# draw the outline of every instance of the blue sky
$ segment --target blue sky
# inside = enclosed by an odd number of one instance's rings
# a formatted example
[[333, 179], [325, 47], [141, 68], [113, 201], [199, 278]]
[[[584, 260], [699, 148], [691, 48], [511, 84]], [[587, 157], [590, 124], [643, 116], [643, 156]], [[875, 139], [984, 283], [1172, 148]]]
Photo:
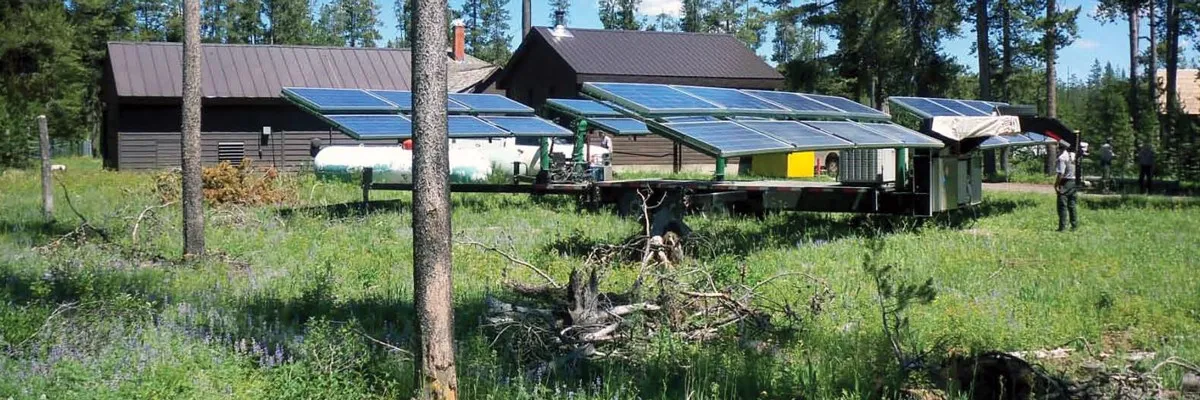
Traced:
[[[1071, 45], [1060, 52], [1059, 67], [1060, 79], [1065, 80], [1072, 75], [1084, 80], [1094, 60], [1099, 60], [1102, 64], [1111, 62], [1115, 68], [1128, 71], [1128, 53], [1127, 24], [1121, 21], [1103, 24], [1095, 16], [1097, 0], [1066, 0], [1059, 3], [1064, 7], [1082, 7], [1079, 23], [1079, 38]], [[597, 0], [572, 0], [568, 26], [587, 28], [602, 28], [598, 16]], [[943, 43], [944, 51], [953, 56], [974, 71], [976, 63], [971, 48], [974, 41], [973, 27], [964, 25], [961, 31], [962, 36]], [[643, 0], [639, 12], [652, 17], [660, 12], [677, 15], [682, 0]], [[395, 37], [395, 25], [394, 0], [379, 0], [382, 4], [383, 35], [386, 39]], [[547, 26], [551, 24], [549, 1], [545, 0], [533, 0], [532, 18], [534, 26]], [[520, 0], [509, 0], [508, 8], [512, 17], [510, 28], [513, 39], [511, 47], [515, 50], [520, 40]], [[1184, 58], [1190, 60], [1197, 57], [1193, 44], [1181, 42], [1181, 48], [1189, 49]], [[759, 55], [770, 56], [769, 36], [758, 50]], [[451, 5], [457, 9], [462, 0], [450, 0]], [[1141, 48], [1147, 47], [1147, 41], [1142, 41]], [[1144, 27], [1140, 34], [1145, 35]], [[1144, 25], [1146, 18], [1141, 18]]]

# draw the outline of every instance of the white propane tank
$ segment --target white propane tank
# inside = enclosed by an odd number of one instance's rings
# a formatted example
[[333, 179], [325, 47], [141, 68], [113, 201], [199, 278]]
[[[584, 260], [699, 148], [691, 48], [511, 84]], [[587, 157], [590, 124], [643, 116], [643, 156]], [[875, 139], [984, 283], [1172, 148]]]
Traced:
[[[399, 146], [331, 146], [321, 150], [314, 159], [314, 167], [318, 176], [356, 180], [364, 168], [372, 168], [374, 182], [401, 183], [410, 183], [412, 179], [412, 152]], [[476, 150], [459, 148], [452, 150], [449, 155], [450, 178], [451, 182], [482, 182], [487, 180], [492, 171], [492, 164], [489, 159], [488, 155]]]

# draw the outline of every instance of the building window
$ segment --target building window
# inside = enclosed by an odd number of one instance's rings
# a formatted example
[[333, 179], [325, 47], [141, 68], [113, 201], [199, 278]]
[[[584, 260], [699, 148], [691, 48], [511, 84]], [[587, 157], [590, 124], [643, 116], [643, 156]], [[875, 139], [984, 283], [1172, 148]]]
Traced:
[[218, 162], [227, 161], [235, 164], [240, 163], [245, 156], [244, 142], [218, 142]]

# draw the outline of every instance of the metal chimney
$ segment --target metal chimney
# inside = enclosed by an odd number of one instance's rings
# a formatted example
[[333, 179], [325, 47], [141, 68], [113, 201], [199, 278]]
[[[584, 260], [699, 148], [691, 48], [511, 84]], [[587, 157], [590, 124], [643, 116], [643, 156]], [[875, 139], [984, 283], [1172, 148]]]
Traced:
[[565, 14], [565, 10], [556, 10], [554, 13], [554, 26], [558, 27], [559, 26], [564, 26]]

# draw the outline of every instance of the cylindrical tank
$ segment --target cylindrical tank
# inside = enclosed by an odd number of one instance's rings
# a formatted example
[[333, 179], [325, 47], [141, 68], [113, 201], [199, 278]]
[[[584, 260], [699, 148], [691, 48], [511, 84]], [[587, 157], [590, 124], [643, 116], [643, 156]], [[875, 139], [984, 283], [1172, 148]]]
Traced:
[[[373, 178], [375, 182], [398, 183], [410, 183], [412, 179], [412, 151], [399, 146], [330, 146], [320, 151], [314, 159], [314, 167], [317, 175], [322, 177], [353, 180], [359, 178], [364, 168], [373, 168]], [[450, 152], [449, 156], [450, 178], [451, 182], [486, 182], [492, 172], [492, 165], [487, 155], [475, 150], [459, 148]]]

